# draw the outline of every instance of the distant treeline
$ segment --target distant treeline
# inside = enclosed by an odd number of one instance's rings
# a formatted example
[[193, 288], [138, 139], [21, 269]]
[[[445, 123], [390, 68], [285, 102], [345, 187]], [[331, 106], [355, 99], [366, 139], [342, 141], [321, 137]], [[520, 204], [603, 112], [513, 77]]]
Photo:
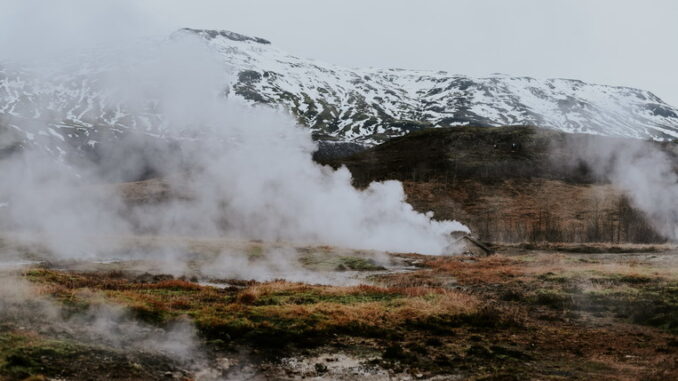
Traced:
[[468, 223], [474, 227], [474, 232], [483, 240], [494, 242], [574, 242], [578, 243], [593, 242], [634, 243], [662, 243], [668, 241], [657, 232], [643, 213], [631, 207], [627, 197], [619, 197], [616, 209], [594, 209], [586, 216], [575, 221], [568, 221], [547, 209], [542, 209], [537, 212], [536, 218], [526, 221], [508, 217], [503, 215], [498, 211], [490, 211], [478, 216]]

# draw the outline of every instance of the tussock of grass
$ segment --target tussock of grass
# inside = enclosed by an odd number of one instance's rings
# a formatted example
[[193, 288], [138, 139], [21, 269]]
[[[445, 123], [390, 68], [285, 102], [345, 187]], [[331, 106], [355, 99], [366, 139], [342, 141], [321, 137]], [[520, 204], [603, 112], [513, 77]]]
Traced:
[[678, 333], [678, 282], [668, 282], [667, 283], [647, 285], [638, 283], [619, 287], [594, 289], [582, 294], [574, 294], [576, 307], [585, 310], [610, 311], [617, 317], [629, 320], [634, 323], [658, 327], [673, 333]]
[[386, 269], [382, 266], [378, 265], [373, 261], [368, 259], [356, 257], [339, 257], [339, 266], [338, 264], [337, 269], [341, 270], [345, 269], [357, 271], [381, 271]]
[[337, 255], [332, 253], [331, 248], [323, 246], [313, 250], [309, 249], [297, 249], [303, 254], [300, 258], [300, 263], [308, 268], [321, 270], [338, 271], [382, 271], [387, 269], [376, 263], [373, 259], [366, 257], [353, 255], [343, 256]]
[[67, 341], [42, 339], [36, 336], [32, 336], [9, 333], [0, 334], [0, 374], [7, 375], [14, 379], [22, 379], [37, 375], [50, 371], [49, 363], [48, 359], [55, 358], [69, 358], [83, 351], [81, 347]]
[[127, 306], [138, 318], [158, 324], [167, 323], [183, 315], [192, 317], [201, 331], [208, 337], [216, 339], [241, 337], [259, 339], [273, 336], [281, 340], [301, 339], [341, 332], [362, 336], [371, 336], [397, 329], [404, 324], [438, 317], [473, 314], [478, 306], [477, 299], [465, 293], [429, 287], [378, 287], [366, 285], [347, 287], [310, 285], [283, 281], [256, 283], [237, 292], [202, 286], [182, 280], [163, 280], [148, 283], [136, 282], [114, 274], [74, 274], [50, 270], [34, 269], [25, 275], [37, 284], [40, 291], [70, 303], [96, 302], [101, 297]]
[[633, 323], [658, 327], [671, 332], [678, 331], [678, 282], [672, 267], [664, 268], [634, 260], [623, 262], [574, 261], [564, 254], [542, 254], [531, 257], [528, 261], [502, 256], [496, 256], [471, 260], [464, 258], [445, 257], [430, 259], [424, 262], [430, 270], [413, 273], [388, 275], [380, 279], [386, 284], [405, 284], [414, 285], [434, 282], [436, 287], [442, 287], [446, 280], [452, 280], [465, 287], [479, 287], [500, 300], [512, 303], [521, 302], [558, 311], [575, 311], [608, 314]]
[[175, 370], [173, 361], [161, 355], [140, 351], [124, 351], [103, 345], [78, 341], [74, 338], [50, 338], [31, 331], [22, 330], [16, 331], [8, 330], [0, 333], [0, 380], [30, 380], [34, 381], [59, 380], [163, 380], [167, 371]]
[[489, 256], [468, 262], [461, 258], [455, 257], [443, 257], [427, 260], [424, 264], [438, 273], [452, 276], [459, 282], [463, 284], [496, 283], [501, 283], [515, 278], [521, 274], [518, 268], [519, 262], [513, 259], [500, 255]]

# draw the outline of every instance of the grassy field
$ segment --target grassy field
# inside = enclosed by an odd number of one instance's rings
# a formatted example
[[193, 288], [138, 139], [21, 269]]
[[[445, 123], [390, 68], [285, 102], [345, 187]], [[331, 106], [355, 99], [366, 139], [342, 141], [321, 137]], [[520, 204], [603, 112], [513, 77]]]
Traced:
[[299, 267], [331, 263], [332, 271], [341, 272], [351, 265], [363, 271], [364, 285], [324, 285], [274, 280], [261, 282], [238, 279], [211, 279], [210, 283], [185, 277], [124, 270], [121, 266], [83, 270], [81, 266], [35, 266], [19, 272], [39, 298], [59, 305], [61, 317], [77, 316], [99, 305], [122, 306], [131, 319], [161, 330], [186, 320], [195, 326], [210, 376], [205, 376], [175, 358], [145, 350], [128, 350], [82, 339], [78, 334], [51, 329], [49, 321], [31, 325], [30, 320], [3, 318], [0, 333], [0, 379], [164, 379], [245, 379], [243, 371], [255, 378], [296, 379], [307, 377], [346, 379], [359, 368], [366, 379], [375, 379], [564, 380], [666, 380], [678, 378], [678, 255], [668, 247], [636, 247], [610, 253], [601, 245], [591, 253], [559, 251], [553, 247], [497, 246], [498, 254], [485, 258], [457, 257], [431, 257], [412, 254], [391, 254], [393, 259], [411, 264], [409, 271], [393, 271], [356, 256], [332, 258], [332, 249], [324, 248], [321, 257], [301, 256]]

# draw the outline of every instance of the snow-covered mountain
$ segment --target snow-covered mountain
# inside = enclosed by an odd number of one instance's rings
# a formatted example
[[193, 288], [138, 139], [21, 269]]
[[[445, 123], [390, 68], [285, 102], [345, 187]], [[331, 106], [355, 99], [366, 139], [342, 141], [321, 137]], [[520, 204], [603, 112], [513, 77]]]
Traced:
[[241, 42], [242, 38], [232, 38], [230, 34], [199, 30], [185, 30], [199, 34], [221, 53], [227, 62], [239, 70], [238, 82], [234, 84], [235, 92], [253, 102], [287, 105], [302, 124], [309, 126], [318, 137], [373, 143], [424, 127], [467, 125], [533, 125], [566, 131], [639, 138], [678, 138], [678, 109], [670, 106], [650, 92], [631, 88], [588, 84], [578, 80], [558, 79], [538, 80], [533, 78], [496, 75], [484, 78], [474, 78], [442, 72], [427, 72], [397, 69], [350, 69], [293, 56], [273, 48], [267, 40]]
[[[567, 131], [637, 138], [670, 139], [678, 137], [678, 109], [667, 104], [650, 92], [631, 88], [590, 84], [575, 80], [559, 79], [538, 80], [533, 78], [499, 75], [477, 78], [451, 74], [397, 69], [351, 69], [291, 55], [272, 46], [269, 41], [226, 31], [183, 29], [173, 35], [198, 35], [218, 54], [238, 79], [229, 85], [228, 96], [237, 96], [248, 102], [282, 106], [288, 109], [300, 123], [310, 128], [315, 138], [319, 140], [349, 142], [371, 145], [420, 128], [465, 125], [499, 126], [504, 125], [532, 125]], [[0, 141], [12, 141], [0, 146], [0, 154], [27, 144], [39, 144], [49, 151], [61, 155], [73, 146], [83, 149], [94, 147], [106, 136], [115, 136], [131, 129], [155, 136], [162, 136], [162, 120], [152, 109], [132, 110], [112, 101], [102, 88], [101, 74], [107, 71], [106, 65], [83, 59], [72, 71], [36, 80], [22, 72], [0, 68]]]

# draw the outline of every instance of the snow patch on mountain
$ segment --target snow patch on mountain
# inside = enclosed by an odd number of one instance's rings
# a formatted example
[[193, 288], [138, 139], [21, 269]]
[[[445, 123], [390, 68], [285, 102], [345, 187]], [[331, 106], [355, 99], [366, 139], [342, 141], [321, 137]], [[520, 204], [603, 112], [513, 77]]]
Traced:
[[[498, 74], [480, 78], [436, 72], [395, 69], [352, 69], [295, 56], [276, 48], [267, 40], [231, 32], [185, 28], [176, 32], [166, 41], [148, 44], [167, 43], [185, 36], [196, 36], [212, 49], [233, 75], [234, 83], [224, 85], [224, 93], [252, 104], [265, 104], [288, 109], [301, 124], [308, 127], [316, 139], [328, 142], [347, 142], [370, 145], [422, 128], [468, 125], [494, 126], [509, 125], [534, 125], [563, 131], [645, 139], [672, 139], [678, 137], [678, 110], [647, 91], [632, 88], [597, 85], [569, 79], [539, 79]], [[74, 59], [67, 70], [57, 70], [51, 75], [36, 75], [27, 67], [15, 70], [0, 66], [0, 155], [26, 145], [37, 145], [58, 156], [64, 156], [70, 151], [92, 152], [104, 140], [132, 130], [160, 139], [164, 138], [163, 119], [153, 108], [154, 100], [149, 100], [147, 109], [131, 109], [120, 103], [107, 91], [105, 77], [113, 64], [105, 57], [121, 53], [104, 51]]]

